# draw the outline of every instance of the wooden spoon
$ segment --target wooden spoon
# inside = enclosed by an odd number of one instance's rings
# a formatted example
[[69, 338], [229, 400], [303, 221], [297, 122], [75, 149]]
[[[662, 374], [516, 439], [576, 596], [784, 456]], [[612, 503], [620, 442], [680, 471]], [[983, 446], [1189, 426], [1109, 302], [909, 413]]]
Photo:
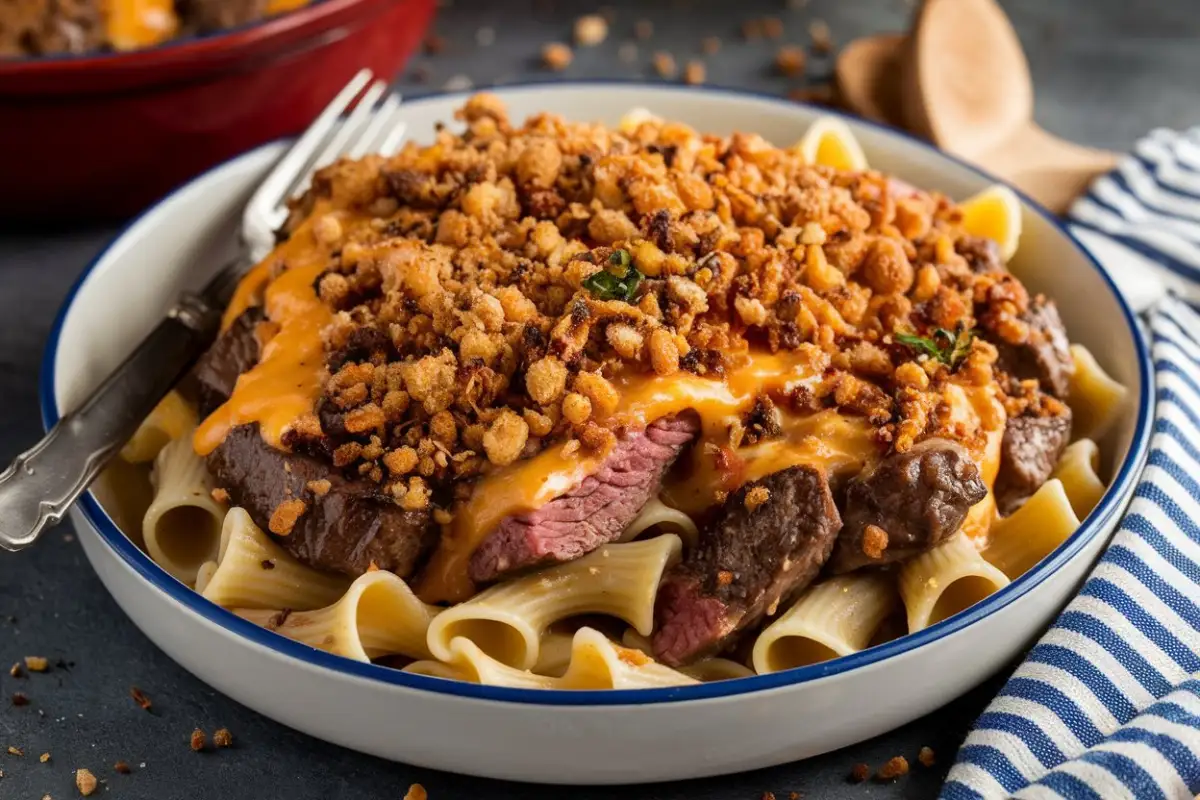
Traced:
[[855, 112], [905, 126], [952, 153], [975, 163], [1018, 186], [1053, 211], [1061, 213], [1095, 177], [1115, 167], [1117, 154], [1083, 147], [1049, 134], [1033, 122], [1033, 90], [1027, 60], [1008, 18], [993, 0], [924, 0], [909, 37], [882, 36], [848, 46], [835, 67], [842, 97]]
[[864, 118], [894, 125], [902, 124], [902, 100], [900, 94], [899, 70], [907, 36], [900, 34], [883, 34], [854, 40], [840, 50], [835, 66], [835, 79], [839, 96], [843, 104]]

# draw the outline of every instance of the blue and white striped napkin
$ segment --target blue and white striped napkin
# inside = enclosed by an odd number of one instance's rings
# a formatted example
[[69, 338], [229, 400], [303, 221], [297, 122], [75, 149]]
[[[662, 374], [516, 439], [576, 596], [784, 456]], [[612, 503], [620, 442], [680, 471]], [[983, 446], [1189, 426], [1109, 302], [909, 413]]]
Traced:
[[1143, 139], [1112, 173], [1097, 180], [1070, 210], [1068, 225], [1101, 262], [1134, 305], [1147, 314], [1158, 398], [1149, 462], [1118, 532], [1082, 589], [1001, 690], [967, 736], [940, 796], [945, 800], [969, 798], [1051, 798], [1192, 800], [1200, 791], [1200, 317], [1193, 305], [1200, 303], [1200, 128], [1183, 133], [1158, 130]]

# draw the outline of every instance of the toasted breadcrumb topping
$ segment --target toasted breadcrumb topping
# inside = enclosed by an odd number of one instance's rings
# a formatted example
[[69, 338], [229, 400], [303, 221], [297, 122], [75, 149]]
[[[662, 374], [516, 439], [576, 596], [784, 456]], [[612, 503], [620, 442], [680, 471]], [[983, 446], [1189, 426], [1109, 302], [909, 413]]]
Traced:
[[875, 560], [881, 559], [888, 545], [889, 537], [885, 529], [869, 523], [865, 528], [862, 540], [862, 551], [869, 558]]
[[[331, 460], [335, 467], [379, 484], [381, 494], [406, 509], [447, 508], [470, 492], [472, 478], [557, 446], [564, 452], [603, 451], [617, 440], [605, 419], [621, 404], [617, 378], [689, 374], [713, 379], [751, 352], [791, 351], [804, 356], [820, 380], [761, 400], [746, 418], [730, 422], [728, 447], [735, 449], [778, 434], [779, 415], [833, 408], [868, 421], [881, 448], [902, 451], [933, 435], [977, 445], [995, 420], [968, 423], [952, 412], [952, 391], [996, 383], [1009, 413], [1053, 413], [1062, 406], [1033, 383], [1010, 395], [995, 368], [998, 348], [979, 337], [962, 336], [962, 353], [951, 360], [934, 357], [897, 338], [970, 331], [983, 324], [1012, 345], [1028, 340], [1029, 293], [1000, 263], [984, 269], [988, 251], [964, 232], [960, 209], [940, 194], [916, 191], [874, 171], [850, 172], [806, 164], [797, 149], [776, 147], [754, 134], [705, 135], [681, 124], [649, 118], [615, 129], [542, 113], [516, 125], [497, 96], [484, 93], [471, 97], [457, 115], [465, 130], [440, 129], [434, 145], [410, 144], [394, 156], [339, 162], [318, 172], [308, 193], [294, 203], [284, 237], [308, 223], [328, 265], [314, 288], [335, 319], [323, 332], [326, 369], [319, 402], [285, 434], [284, 445]], [[304, 501], [290, 498], [275, 510], [269, 529], [286, 535], [306, 509]]]
[[769, 500], [770, 496], [770, 490], [763, 486], [753, 486], [746, 494], [744, 498], [744, 505], [747, 511], [752, 512]]
[[273, 533], [281, 536], [290, 534], [299, 518], [307, 509], [307, 504], [301, 499], [291, 499], [280, 503], [275, 509], [269, 521], [269, 530]]
[[909, 765], [907, 759], [903, 756], [895, 756], [888, 760], [877, 772], [877, 778], [882, 781], [887, 781], [894, 780], [909, 773]]
[[83, 796], [89, 796], [95, 792], [98, 787], [98, 780], [92, 772], [84, 767], [76, 771], [76, 786], [79, 792]]

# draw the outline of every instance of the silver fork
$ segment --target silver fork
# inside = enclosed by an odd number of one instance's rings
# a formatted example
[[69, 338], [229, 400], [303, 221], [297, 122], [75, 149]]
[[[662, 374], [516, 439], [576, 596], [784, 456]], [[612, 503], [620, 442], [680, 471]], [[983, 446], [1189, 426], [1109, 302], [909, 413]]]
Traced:
[[[286, 201], [293, 193], [306, 188], [314, 171], [342, 156], [357, 158], [375, 152], [390, 155], [399, 147], [404, 135], [399, 96], [388, 94], [386, 81], [372, 81], [372, 72], [363, 69], [336, 96], [278, 162], [247, 204], [243, 215], [240, 257], [222, 269], [200, 292], [184, 292], [163, 319], [123, 363], [112, 372], [81, 407], [64, 415], [39, 443], [17, 457], [0, 476], [0, 548], [16, 551], [30, 545], [48, 525], [56, 524], [161, 399], [174, 386], [216, 337], [222, 312], [240, 278], [250, 266], [265, 257], [274, 246], [274, 233], [288, 216]], [[341, 118], [357, 97], [355, 108]]]

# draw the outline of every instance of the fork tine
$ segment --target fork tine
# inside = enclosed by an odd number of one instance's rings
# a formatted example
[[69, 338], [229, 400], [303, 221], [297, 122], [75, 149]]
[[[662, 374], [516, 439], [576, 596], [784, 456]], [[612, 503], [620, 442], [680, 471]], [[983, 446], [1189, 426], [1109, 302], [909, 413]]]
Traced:
[[387, 82], [380, 80], [370, 85], [346, 120], [336, 129], [326, 146], [314, 161], [314, 168], [321, 168], [332, 163], [347, 150], [357, 137], [364, 124], [368, 124], [376, 112], [375, 106], [377, 101], [387, 91]]
[[398, 94], [391, 94], [384, 100], [366, 128], [357, 138], [357, 140], [347, 153], [348, 158], [359, 159], [373, 152], [378, 152], [380, 148], [374, 147], [375, 142], [381, 140], [383, 134], [390, 126], [391, 119], [395, 114], [400, 105], [401, 99]]
[[396, 120], [390, 131], [379, 146], [378, 151], [385, 156], [391, 156], [397, 151], [403, 142], [406, 131], [406, 123], [399, 119], [399, 115], [396, 115]]
[[313, 154], [325, 140], [338, 118], [371, 79], [371, 70], [365, 69], [357, 73], [326, 107], [280, 160], [260, 186], [246, 207], [244, 227], [252, 227], [252, 217], [272, 222], [282, 213], [282, 205], [287, 196], [287, 191], [299, 175], [303, 174]]

